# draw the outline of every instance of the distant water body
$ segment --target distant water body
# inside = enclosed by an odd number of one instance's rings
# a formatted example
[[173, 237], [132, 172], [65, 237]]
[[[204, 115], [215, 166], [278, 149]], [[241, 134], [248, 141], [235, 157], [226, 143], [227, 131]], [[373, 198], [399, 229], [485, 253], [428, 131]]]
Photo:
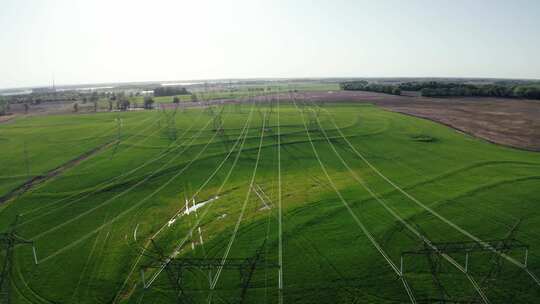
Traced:
[[8, 92], [0, 93], [0, 96], [8, 96], [23, 95], [32, 93], [32, 90], [23, 90], [25, 91], [20, 91]]
[[178, 82], [176, 83], [161, 83], [161, 86], [185, 86], [190, 85], [203, 84], [203, 82]]

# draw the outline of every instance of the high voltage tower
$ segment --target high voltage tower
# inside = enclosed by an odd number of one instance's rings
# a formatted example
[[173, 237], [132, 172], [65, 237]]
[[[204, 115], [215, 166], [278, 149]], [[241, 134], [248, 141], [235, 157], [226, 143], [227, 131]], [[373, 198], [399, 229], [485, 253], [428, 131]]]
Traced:
[[215, 132], [222, 133], [223, 131], [223, 122], [222, 117], [223, 107], [219, 111], [215, 110], [212, 110], [211, 109], [210, 114], [213, 118], [212, 117], [213, 125], [213, 131]]
[[319, 118], [323, 105], [324, 107], [324, 102], [318, 101], [320, 102], [314, 102], [310, 100], [304, 94], [301, 103], [301, 108], [303, 112], [307, 114], [308, 118], [308, 131], [320, 131]]
[[[273, 130], [270, 126], [270, 122], [273, 112], [274, 114], [275, 103], [275, 99], [273, 98], [269, 98], [266, 96], [264, 96], [263, 100], [259, 101], [256, 103], [257, 107], [257, 111], [261, 119], [262, 122], [261, 129], [264, 125], [264, 132], [270, 132]], [[266, 110], [265, 107], [269, 107]]]
[[265, 131], [270, 132], [272, 131], [272, 128], [270, 126], [270, 119], [274, 113], [276, 106], [277, 101], [275, 97], [271, 97], [269, 100], [269, 109], [267, 112], [265, 123], [266, 129]]
[[[165, 120], [165, 134], [168, 139], [174, 142], [177, 138], [176, 117], [178, 110], [179, 106], [180, 105], [176, 104], [174, 110], [170, 112], [166, 111], [165, 107], [161, 106], [162, 112], [161, 110], [162, 116]], [[161, 125], [161, 120], [160, 122], [160, 127]]]
[[116, 128], [117, 130], [116, 135], [115, 146], [113, 150], [110, 158], [112, 159], [115, 155], [119, 147], [121, 140], [122, 135], [123, 121], [119, 113], [117, 113], [116, 120]]
[[482, 300], [474, 296], [465, 298], [451, 293], [448, 288], [443, 282], [443, 274], [447, 271], [443, 265], [443, 254], [455, 256], [461, 256], [464, 261], [463, 267], [467, 273], [471, 272], [472, 263], [474, 257], [478, 260], [482, 254], [490, 254], [488, 271], [484, 273], [480, 282], [480, 287], [484, 292], [488, 289], [490, 284], [497, 280], [502, 270], [503, 263], [501, 254], [508, 254], [512, 252], [520, 251], [524, 251], [524, 265], [527, 265], [527, 261], [529, 246], [515, 238], [515, 236], [520, 220], [511, 229], [504, 238], [485, 241], [483, 245], [475, 241], [451, 242], [432, 242], [433, 247], [423, 243], [422, 247], [415, 250], [401, 252], [401, 271], [405, 273], [408, 269], [404, 264], [404, 259], [408, 256], [418, 257], [419, 256], [425, 256], [432, 278], [432, 280], [438, 294], [438, 298], [429, 298], [417, 299], [417, 303], [482, 303]]
[[7, 232], [0, 234], [0, 241], [3, 259], [2, 270], [0, 276], [0, 303], [5, 304], [11, 303], [11, 279], [13, 274], [12, 270], [14, 259], [15, 247], [22, 245], [31, 245], [33, 251], [35, 264], [37, 264], [37, 258], [35, 248], [33, 241], [26, 240], [22, 237], [18, 236], [15, 229], [17, 225], [18, 217], [20, 216], [17, 216]]
[[303, 104], [302, 108], [301, 108], [304, 113], [308, 116], [308, 122], [307, 126], [309, 131], [320, 131], [319, 122], [318, 123], [320, 111], [314, 104], [308, 103], [304, 100], [301, 104]]
[[307, 96], [302, 96], [302, 99], [299, 104], [300, 110], [308, 116], [308, 120], [307, 127], [309, 131], [320, 131], [319, 121], [319, 117], [321, 113], [322, 109], [318, 102], [316, 103], [312, 102], [308, 102], [309, 100], [305, 97]]
[[226, 133], [224, 127], [222, 116], [224, 109], [224, 107], [220, 107], [222, 108], [218, 111], [213, 109], [209, 111], [213, 117], [212, 119], [213, 125], [213, 131], [217, 133], [221, 139], [221, 140], [225, 147], [226, 151], [230, 151], [230, 139]]
[[264, 111], [260, 108], [264, 107], [261, 105], [263, 104], [259, 104], [258, 112], [261, 117], [262, 125], [261, 123], [261, 128], [265, 127], [264, 128], [263, 132], [271, 132], [270, 123], [271, 114], [273, 114], [269, 111], [262, 112]]
[[319, 125], [318, 122], [318, 113], [315, 111], [311, 109], [308, 112], [307, 110], [308, 118], [308, 127], [309, 131], [320, 131]]
[[[251, 281], [256, 269], [261, 268], [275, 268], [279, 267], [277, 264], [268, 262], [263, 256], [266, 240], [257, 250], [253, 256], [246, 258], [172, 258], [166, 255], [162, 249], [154, 242], [152, 242], [154, 250], [146, 252], [152, 252], [151, 258], [154, 260], [149, 264], [141, 267], [141, 273], [143, 286], [146, 291], [152, 286], [145, 279], [145, 273], [148, 271], [163, 269], [167, 276], [170, 290], [174, 290], [175, 303], [182, 304], [189, 303], [193, 303], [192, 297], [188, 293], [193, 290], [200, 294], [201, 288], [191, 289], [187, 284], [192, 281], [186, 279], [188, 273], [196, 276], [202, 273], [216, 273], [219, 268], [226, 270], [238, 271], [239, 277], [239, 299], [236, 303], [245, 303], [247, 290], [251, 287]], [[211, 293], [210, 287], [207, 291]]]

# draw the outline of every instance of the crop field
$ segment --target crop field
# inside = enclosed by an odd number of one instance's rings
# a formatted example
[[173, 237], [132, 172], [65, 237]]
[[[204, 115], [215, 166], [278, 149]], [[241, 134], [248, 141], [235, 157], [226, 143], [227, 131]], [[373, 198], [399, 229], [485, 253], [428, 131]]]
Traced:
[[[20, 117], [0, 125], [0, 198], [0, 231], [12, 231], [35, 244], [37, 264], [31, 246], [20, 244], [14, 249], [10, 280], [12, 303], [433, 303], [443, 299], [473, 303], [534, 303], [540, 300], [540, 198], [540, 154], [491, 144], [428, 120], [387, 111], [366, 103], [341, 102], [325, 103], [312, 102], [302, 92], [272, 100], [185, 109]], [[41, 178], [39, 182], [20, 189], [31, 178]]]

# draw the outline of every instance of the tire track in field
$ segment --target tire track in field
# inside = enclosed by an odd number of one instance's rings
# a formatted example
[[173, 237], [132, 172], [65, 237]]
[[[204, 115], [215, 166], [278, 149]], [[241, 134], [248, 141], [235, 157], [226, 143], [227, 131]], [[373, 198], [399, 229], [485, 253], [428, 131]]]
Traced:
[[[66, 198], [61, 199], [58, 201], [53, 202], [45, 205], [43, 205], [37, 208], [35, 208], [28, 212], [25, 212], [21, 213], [21, 217], [22, 216], [35, 213], [40, 211], [43, 209], [48, 208], [51, 206], [68, 199], [78, 195], [79, 194], [83, 192], [81, 191], [74, 194], [73, 194]], [[46, 184], [44, 183], [43, 183], [39, 185], [39, 186], [32, 189], [32, 193], [39, 189]], [[23, 226], [28, 222], [22, 222], [17, 225], [17, 227], [19, 227]], [[146, 122], [146, 118], [141, 124], [145, 122]], [[115, 144], [113, 143], [115, 142], [111, 143], [109, 144]], [[87, 159], [89, 158], [84, 159], [86, 160]]]
[[[494, 248], [489, 244], [472, 234], [438, 213], [431, 208], [424, 204], [393, 182], [381, 172], [373, 165], [352, 145], [348, 139], [344, 137], [342, 132], [338, 129], [338, 131], [343, 137], [343, 138], [354, 152], [360, 158], [378, 175], [413, 202], [425, 210], [456, 230], [479, 244], [486, 249], [496, 254], [525, 271], [536, 284], [540, 287], [540, 279], [524, 264], [518, 261], [509, 255], [499, 251]], [[333, 117], [331, 115], [331, 120], [336, 127], [338, 127]]]
[[[321, 131], [327, 139], [328, 143], [342, 164], [346, 167], [350, 174], [373, 198], [389, 213], [398, 221], [421, 240], [425, 244], [437, 252], [446, 260], [464, 274], [471, 283], [484, 303], [489, 303], [488, 299], [474, 278], [469, 274], [467, 270], [460, 265], [457, 261], [447, 254], [442, 252], [425, 236], [412, 226], [400, 216], [398, 215], [396, 211], [391, 208], [369, 187], [367, 185], [364, 180], [357, 175], [342, 157], [336, 149], [332, 142], [328, 138], [326, 132], [320, 123], [320, 120], [316, 116], [317, 123]], [[402, 277], [403, 273], [401, 273]]]
[[[216, 132], [213, 137], [208, 142], [191, 161], [170, 179], [148, 195], [139, 201], [123, 211], [106, 223], [98, 227], [92, 231], [84, 235], [84, 236], [68, 245], [63, 247], [54, 253], [43, 259], [41, 262], [44, 262], [53, 257], [73, 247], [95, 233], [99, 231], [104, 227], [118, 220], [118, 219], [139, 206], [168, 185], [177, 177], [187, 169], [197, 159], [205, 152], [207, 146], [213, 141], [217, 134]], [[34, 241], [73, 222], [99, 208], [111, 203], [117, 198], [133, 189], [144, 182], [152, 176], [149, 176], [138, 183], [98, 205], [80, 214], [61, 224], [40, 233], [32, 238]], [[160, 168], [156, 172], [160, 169], [166, 166], [180, 156], [183, 153], [179, 153]], [[198, 132], [200, 133], [210, 125], [211, 120], [209, 120], [207, 124]]]
[[[173, 259], [187, 241], [195, 229], [205, 217], [211, 208], [206, 208], [201, 216], [198, 217], [195, 224], [191, 228], [183, 239], [179, 243], [176, 247], [174, 251], [176, 253], [171, 256]], [[243, 147], [245, 142], [245, 138], [244, 136], [240, 149], [236, 155], [233, 163], [222, 183], [216, 192], [216, 196], [222, 193], [224, 188], [232, 173], [243, 151]], [[151, 280], [143, 287], [147, 288], [151, 286], [153, 282], [166, 266], [167, 265], [162, 265], [162, 267], [153, 275]]]
[[[123, 177], [128, 176], [149, 164], [157, 161], [165, 156], [169, 153], [175, 152], [174, 148], [173, 150], [167, 150], [159, 154], [155, 157], [136, 167], [127, 172], [125, 172], [117, 176], [100, 183], [94, 187], [94, 189], [82, 196], [58, 208], [53, 209], [43, 213], [36, 217], [34, 217], [18, 225], [20, 227], [30, 223], [52, 213], [67, 207], [91, 195], [103, 190], [115, 184], [112, 182]], [[81, 190], [65, 198], [59, 200], [25, 213], [22, 215], [27, 215], [35, 213], [40, 211], [45, 208], [49, 208], [52, 206], [60, 203], [75, 197], [83, 193], [86, 190]], [[183, 139], [183, 137], [187, 132], [186, 130], [177, 140]]]
[[277, 143], [278, 155], [278, 263], [279, 267], [278, 278], [278, 294], [279, 292], [278, 304], [283, 304], [283, 241], [282, 218], [282, 190], [281, 167], [281, 140], [280, 117], [280, 102], [279, 95], [278, 93], [277, 102], [277, 137], [278, 145]]
[[262, 148], [262, 144], [264, 137], [266, 117], [267, 113], [265, 113], [263, 118], [263, 122], [262, 126], [258, 151], [255, 163], [250, 182], [239, 216], [234, 228], [233, 233], [222, 258], [222, 263], [218, 268], [216, 273], [210, 284], [210, 293], [208, 299], [208, 303], [211, 303], [212, 299], [212, 295], [219, 280], [223, 267], [226, 262], [232, 246], [234, 242], [242, 220], [245, 212], [246, 207], [250, 197], [255, 180], [260, 159], [261, 152]]
[[[31, 193], [41, 188], [48, 181], [67, 170], [77, 165], [87, 159], [97, 154], [102, 151], [96, 151], [96, 149], [105, 149], [111, 147], [107, 145], [111, 145], [114, 144], [117, 141], [113, 140], [105, 143], [82, 154], [78, 157], [67, 162], [55, 168], [44, 173], [38, 175], [27, 181], [20, 186], [11, 191], [7, 194], [0, 198], [0, 204], [17, 198], [26, 193], [26, 194]], [[7, 198], [3, 200], [4, 196], [8, 196], [12, 192], [16, 192], [20, 190], [24, 190], [19, 193], [14, 193], [15, 197]], [[62, 171], [53, 176], [49, 178], [49, 175], [54, 173], [57, 169]], [[142, 121], [141, 124], [142, 124], [152, 117], [150, 117]], [[92, 155], [85, 157], [88, 153], [92, 154]], [[70, 166], [71, 162], [75, 162], [75, 163]], [[27, 187], [29, 189], [19, 189]], [[66, 169], [62, 169], [65, 165]], [[110, 131], [105, 134], [111, 133]], [[91, 153], [95, 151], [95, 154]]]
[[[86, 260], [83, 268], [79, 276], [77, 284], [72, 294], [71, 298], [71, 302], [74, 302], [75, 299], [78, 294], [79, 290], [82, 280], [85, 275], [96, 248], [101, 235], [101, 230], [97, 235], [95, 240], [94, 241], [91, 249]], [[108, 217], [108, 213], [104, 219], [104, 223]]]
[[[312, 149], [319, 164], [324, 174], [327, 178], [330, 184], [351, 216], [371, 243], [386, 261], [395, 273], [400, 279], [408, 296], [411, 303], [415, 304], [416, 300], [408, 283], [402, 272], [395, 264], [390, 258], [380, 245], [375, 239], [370, 232], [356, 215], [352, 209], [344, 198], [339, 190], [332, 180], [324, 165], [321, 160], [313, 142], [310, 142]], [[300, 113], [305, 129], [307, 135], [310, 140], [311, 138], [303, 113], [297, 108]], [[296, 106], [295, 98], [293, 96], [293, 102]]]
[[109, 148], [118, 141], [114, 140], [101, 145], [88, 151], [69, 161], [53, 169], [41, 174], [36, 176], [25, 182], [21, 185], [12, 190], [6, 194], [0, 197], [0, 204], [3, 204], [13, 200], [28, 192], [42, 184], [60, 175], [66, 171], [76, 166], [83, 161], [96, 155], [100, 153]]
[[[253, 111], [253, 107], [252, 107], [248, 118], [240, 135], [234, 145], [226, 156], [219, 165], [210, 176], [196, 192], [192, 197], [193, 198], [198, 194], [217, 173], [227, 160], [234, 151], [236, 149], [236, 145], [241, 141], [241, 145], [238, 153], [240, 154], [248, 133], [249, 132], [248, 127], [251, 122], [251, 119]], [[146, 248], [154, 238], [156, 238], [163, 230], [167, 226], [168, 222], [158, 229], [145, 244], [143, 247], [143, 251], [137, 258], [133, 266], [129, 272], [121, 287], [118, 291], [112, 303], [116, 303], [119, 299], [121, 292], [123, 291], [134, 271], [144, 254], [144, 248]], [[170, 218], [172, 219], [176, 218], [185, 208], [181, 208]], [[228, 179], [228, 175], [222, 184], [222, 187]], [[196, 225], [191, 229], [191, 233], [196, 226], [200, 221], [198, 221]], [[230, 170], [230, 173], [235, 166], [236, 161]], [[221, 189], [215, 194], [217, 195], [221, 193]], [[201, 220], [203, 219], [206, 212], [201, 216]], [[176, 249], [176, 251], [180, 249]]]

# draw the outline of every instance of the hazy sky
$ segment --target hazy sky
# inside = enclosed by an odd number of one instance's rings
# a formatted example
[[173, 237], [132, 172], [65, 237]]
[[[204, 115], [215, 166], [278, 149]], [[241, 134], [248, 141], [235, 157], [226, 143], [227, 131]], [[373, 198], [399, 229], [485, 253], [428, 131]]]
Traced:
[[342, 1], [268, 0], [176, 1], [58, 0], [0, 0], [0, 88], [50, 84], [54, 75], [57, 84], [90, 83], [100, 82], [221, 78], [275, 77], [430, 76], [540, 78], [540, 0], [473, 0]]

